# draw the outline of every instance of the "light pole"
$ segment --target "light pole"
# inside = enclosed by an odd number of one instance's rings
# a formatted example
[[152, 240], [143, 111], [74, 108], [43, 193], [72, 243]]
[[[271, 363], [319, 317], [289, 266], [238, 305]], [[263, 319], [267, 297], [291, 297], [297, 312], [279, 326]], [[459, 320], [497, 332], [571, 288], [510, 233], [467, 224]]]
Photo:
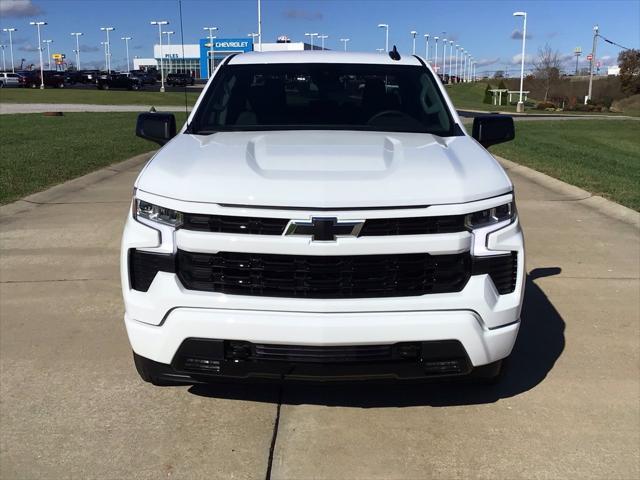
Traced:
[[429, 34], [425, 34], [424, 36], [425, 40], [425, 60], [427, 63], [428, 65], [429, 59]]
[[343, 42], [344, 48], [345, 53], [347, 50], [347, 42], [351, 41], [350, 40], [349, 38], [341, 38], [340, 41]]
[[579, 59], [580, 56], [582, 51], [581, 48], [582, 47], [576, 47], [574, 51], [574, 54], [576, 58], [576, 62], [575, 75], [576, 77], [578, 75]]
[[33, 25], [37, 27], [38, 41], [38, 46], [40, 63], [41, 81], [40, 89], [44, 89], [43, 72], [43, 62], [42, 53], [41, 34], [40, 27], [48, 24], [47, 22], [41, 21], [35, 22], [37, 21], [31, 21], [29, 25]]
[[525, 60], [525, 53], [526, 31], [527, 17], [527, 13], [522, 11], [513, 12], [513, 16], [523, 16], [523, 33], [522, 37], [521, 70], [519, 100], [517, 104], [516, 112], [524, 112], [523, 95], [524, 64]]
[[585, 100], [585, 105], [587, 102], [587, 100], [591, 100], [592, 92], [593, 70], [593, 66], [596, 60], [596, 55], [597, 39], [599, 35], [599, 28], [597, 24], [593, 28], [593, 32], [594, 32], [592, 48], [590, 64], [590, 74], [588, 92], [587, 98]]
[[103, 46], [105, 57], [105, 71], [108, 71], [108, 57], [107, 46], [108, 46], [107, 42], [104, 41], [99, 43]]
[[111, 73], [111, 56], [110, 45], [109, 32], [113, 31], [116, 29], [113, 27], [100, 27], [100, 30], [106, 32], [106, 39], [107, 61], [107, 73]]
[[466, 72], [466, 57], [467, 53], [465, 49], [461, 49], [461, 73], [462, 83], [466, 83], [466, 76], [465, 78]]
[[[169, 47], [171, 45], [170, 40], [170, 36], [176, 33], [173, 31], [164, 31], [163, 34], [167, 35], [167, 47]], [[169, 61], [168, 70], [167, 68], [168, 73], [171, 73], [172, 67], [171, 69], [171, 64], [172, 62], [170, 58], [167, 60]]]
[[253, 47], [255, 52], [256, 50], [257, 52], [256, 48], [256, 38], [258, 37], [258, 33], [252, 33], [254, 32], [250, 33], [247, 36], [252, 38], [252, 41], [254, 45]]
[[18, 30], [15, 28], [3, 28], [3, 31], [8, 32], [9, 36], [10, 57], [11, 61], [11, 65], [12, 73], [15, 73], [14, 60], [13, 54], [12, 37], [12, 32], [14, 32]]
[[[208, 36], [209, 40], [209, 50], [208, 54], [209, 56], [209, 60], [207, 64], [209, 72], [209, 78], [213, 73], [215, 66], [215, 61], [213, 55], [213, 40], [215, 37], [213, 34], [214, 31], [218, 31], [218, 27], [205, 27], [202, 29], [209, 32]], [[211, 67], [213, 63], [213, 68]], [[249, 34], [252, 35], [254, 34]]]
[[389, 26], [388, 24], [384, 24], [380, 23], [382, 24], [378, 24], [378, 28], [384, 28], [385, 30], [385, 51], [389, 52]]
[[314, 50], [314, 37], [318, 36], [320, 34], [316, 33], [306, 33], [303, 35], [311, 37], [310, 38], [310, 42], [311, 50]]
[[262, 51], [262, 29], [261, 8], [261, 0], [257, 0], [257, 5], [258, 35], [259, 51]]
[[130, 58], [129, 53], [129, 46], [128, 42], [133, 38], [129, 36], [125, 37], [121, 37], [121, 40], [125, 40], [126, 50], [127, 66], [128, 72], [131, 72]]
[[416, 37], [418, 34], [418, 32], [414, 30], [413, 29], [410, 33], [412, 36], [412, 54], [415, 55], [416, 53]]
[[452, 68], [453, 50], [453, 46], [454, 42], [451, 40], [449, 43], [449, 79], [448, 83], [450, 84], [454, 83], [452, 81]]
[[2, 50], [2, 59], [3, 71], [6, 71], [6, 67], [5, 52], [6, 45], [2, 44], [0, 47]]
[[455, 58], [455, 71], [454, 76], [455, 74], [456, 83], [458, 83], [459, 77], [458, 58], [458, 54], [460, 46], [456, 44], [455, 49], [456, 47]]
[[151, 21], [150, 24], [158, 26], [160, 54], [161, 83], [160, 92], [165, 92], [164, 77], [164, 64], [163, 60], [162, 39], [162, 26], [170, 23], [164, 20], [160, 20], [158, 21]]
[[72, 32], [71, 35], [76, 37], [76, 51], [75, 49], [76, 57], [76, 69], [80, 71], [80, 59], [79, 40], [79, 36], [83, 36], [83, 33], [79, 32]]
[[382, 54], [382, 52], [383, 54], [385, 50], [382, 48], [377, 48], [376, 50], [377, 52]]
[[436, 73], [436, 76], [438, 73], [438, 67], [437, 63], [438, 57], [438, 41], [439, 37], [435, 35], [434, 40], [435, 44], [434, 61], [434, 69]]
[[446, 66], [446, 49], [448, 40], [444, 37], [442, 40], [443, 47], [442, 62], [442, 79], [443, 83], [445, 82]]
[[328, 35], [319, 35], [319, 37], [317, 37], [321, 39], [321, 49], [324, 50], [325, 48], [325, 39], [329, 37]]
[[51, 60], [50, 49], [50, 45], [52, 42], [53, 41], [49, 39], [47, 40], [42, 40], [42, 43], [46, 44], [47, 48], [48, 68], [48, 70], [51, 70]]

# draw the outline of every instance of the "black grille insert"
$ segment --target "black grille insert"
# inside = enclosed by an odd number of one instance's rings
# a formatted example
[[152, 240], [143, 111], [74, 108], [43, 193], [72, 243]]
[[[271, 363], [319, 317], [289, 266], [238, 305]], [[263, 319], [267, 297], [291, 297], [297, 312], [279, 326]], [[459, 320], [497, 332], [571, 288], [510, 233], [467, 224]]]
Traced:
[[[182, 228], [186, 230], [223, 233], [267, 235], [282, 235], [290, 219], [258, 217], [246, 217], [184, 213]], [[373, 219], [366, 220], [359, 236], [411, 235], [449, 233], [465, 231], [464, 215], [452, 215], [450, 216], [418, 217]]]
[[463, 289], [469, 278], [471, 270], [471, 259], [468, 253], [452, 255], [406, 254], [342, 256], [306, 256], [221, 252], [215, 254], [193, 253], [179, 250], [177, 254], [177, 272], [182, 283], [187, 289], [243, 295], [307, 298], [347, 298], [413, 296], [431, 293], [457, 292]]
[[473, 262], [472, 275], [489, 274], [499, 293], [504, 294], [512, 293], [515, 289], [517, 277], [517, 252], [510, 252], [512, 254], [482, 257], [475, 257]]

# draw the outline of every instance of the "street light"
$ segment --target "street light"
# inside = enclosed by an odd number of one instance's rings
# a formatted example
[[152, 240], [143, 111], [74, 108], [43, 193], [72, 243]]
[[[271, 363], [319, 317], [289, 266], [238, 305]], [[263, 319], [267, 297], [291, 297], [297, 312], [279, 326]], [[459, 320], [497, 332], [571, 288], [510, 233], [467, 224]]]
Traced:
[[103, 41], [99, 43], [103, 46], [105, 58], [105, 71], [109, 70], [108, 69], [108, 50], [107, 52], [108, 43], [104, 41]]
[[53, 41], [49, 39], [47, 40], [42, 40], [42, 43], [46, 44], [47, 48], [48, 66], [48, 70], [51, 70], [51, 60], [50, 49], [50, 45]]
[[303, 35], [311, 37], [310, 38], [310, 42], [311, 50], [314, 50], [314, 45], [313, 41], [314, 37], [318, 36], [320, 34], [316, 33], [306, 33]]
[[328, 35], [319, 35], [319, 37], [317, 37], [321, 39], [321, 49], [324, 50], [325, 48], [325, 39], [329, 37]]
[[11, 61], [11, 65], [12, 73], [15, 73], [14, 60], [13, 54], [12, 37], [12, 32], [14, 32], [18, 30], [15, 28], [3, 28], [3, 32], [8, 32], [9, 36], [10, 55]]
[[[176, 33], [173, 31], [164, 31], [163, 34], [167, 35], [167, 47], [169, 47], [171, 45], [170, 40], [170, 36]], [[169, 59], [168, 73], [171, 73], [172, 68], [171, 67], [171, 60]]]
[[100, 27], [100, 30], [106, 32], [106, 39], [107, 61], [107, 73], [111, 73], [111, 55], [110, 46], [109, 33], [110, 31], [114, 31], [116, 29], [113, 27]]
[[385, 30], [385, 51], [389, 52], [389, 26], [388, 24], [384, 24], [380, 23], [382, 24], [378, 24], [378, 28], [384, 28]]
[[410, 36], [411, 34], [413, 38], [412, 41], [412, 54], [415, 55], [416, 53], [416, 37], [418, 34], [418, 32], [414, 30], [413, 29], [410, 33]]
[[44, 89], [43, 72], [42, 46], [41, 41], [41, 34], [40, 27], [48, 24], [47, 22], [41, 21], [35, 22], [37, 21], [32, 21], [28, 24], [36, 26], [37, 30], [38, 38], [38, 44], [39, 56], [40, 60], [41, 82], [40, 89]]
[[448, 83], [451, 84], [452, 82], [452, 64], [453, 52], [452, 54], [453, 46], [454, 42], [452, 40], [448, 43], [450, 44], [449, 51], [449, 79]]
[[429, 61], [428, 59], [429, 57], [429, 39], [430, 35], [429, 34], [425, 34], [424, 36], [425, 40], [425, 60], [428, 64]]
[[377, 48], [376, 50], [377, 52], [382, 54], [382, 52], [383, 54], [385, 50], [382, 48]]
[[6, 67], [5, 52], [6, 45], [2, 44], [0, 47], [2, 50], [2, 59], [3, 71], [6, 71]]
[[437, 36], [434, 37], [435, 46], [434, 65], [434, 69], [437, 75], [438, 71], [438, 67], [437, 63], [438, 57], [438, 41], [439, 37]]
[[585, 105], [587, 102], [587, 100], [591, 100], [592, 93], [593, 71], [593, 66], [596, 61], [596, 56], [597, 40], [599, 36], [599, 28], [597, 24], [593, 28], [594, 35], [593, 36], [593, 41], [591, 54], [590, 67], [590, 74], [589, 79], [588, 94], [585, 100]]
[[[208, 75], [210, 78], [212, 74], [215, 67], [215, 60], [213, 54], [213, 40], [215, 37], [213, 34], [214, 31], [218, 31], [218, 27], [205, 27], [202, 29], [209, 32], [208, 36], [209, 40], [209, 53], [208, 51], [209, 61], [207, 62], [208, 68]], [[252, 35], [254, 34], [249, 34]], [[213, 69], [212, 67], [213, 64]]]
[[521, 72], [520, 85], [519, 100], [517, 104], [517, 112], [524, 112], [523, 95], [524, 64], [525, 60], [525, 51], [526, 33], [527, 13], [525, 12], [519, 11], [513, 13], [513, 16], [519, 17], [523, 17], [523, 26], [521, 64]]
[[448, 40], [445, 38], [442, 39], [443, 47], [443, 52], [442, 61], [443, 59], [442, 66], [442, 79], [443, 83], [445, 82], [446, 66], [446, 49]]
[[170, 23], [167, 21], [161, 20], [159, 21], [150, 21], [150, 25], [156, 25], [158, 26], [160, 54], [161, 83], [160, 92], [165, 92], [164, 79], [164, 65], [163, 61], [162, 38], [162, 25], [167, 25]]
[[121, 37], [121, 40], [125, 40], [126, 50], [127, 66], [128, 72], [131, 72], [130, 58], [129, 53], [129, 46], [128, 42], [133, 38], [129, 36], [125, 37]]
[[250, 33], [247, 36], [252, 38], [253, 46], [255, 52], [256, 50], [256, 38], [260, 35], [257, 33], [252, 33], [254, 32]]
[[455, 59], [455, 73], [456, 83], [458, 83], [459, 77], [458, 58], [458, 52], [460, 47], [461, 46], [457, 45], [454, 47], [456, 48]]
[[341, 38], [340, 41], [343, 42], [344, 46], [344, 50], [346, 53], [347, 49], [347, 42], [351, 41], [350, 40], [349, 38]]
[[76, 51], [75, 49], [76, 57], [76, 69], [80, 71], [80, 59], [79, 40], [79, 36], [83, 36], [83, 33], [79, 32], [72, 32], [71, 35], [76, 37]]

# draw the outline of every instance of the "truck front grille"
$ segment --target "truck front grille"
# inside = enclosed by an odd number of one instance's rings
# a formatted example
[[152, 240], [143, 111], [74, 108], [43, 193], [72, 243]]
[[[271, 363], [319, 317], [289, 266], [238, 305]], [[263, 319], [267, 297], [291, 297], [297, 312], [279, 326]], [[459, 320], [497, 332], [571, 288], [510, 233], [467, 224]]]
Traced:
[[378, 297], [414, 296], [432, 293], [458, 292], [464, 288], [471, 274], [471, 258], [469, 253], [450, 255], [408, 254], [341, 256], [308, 256], [223, 252], [213, 254], [188, 252], [179, 250], [177, 254], [177, 273], [181, 282], [187, 289], [241, 295], [305, 298], [353, 298]]

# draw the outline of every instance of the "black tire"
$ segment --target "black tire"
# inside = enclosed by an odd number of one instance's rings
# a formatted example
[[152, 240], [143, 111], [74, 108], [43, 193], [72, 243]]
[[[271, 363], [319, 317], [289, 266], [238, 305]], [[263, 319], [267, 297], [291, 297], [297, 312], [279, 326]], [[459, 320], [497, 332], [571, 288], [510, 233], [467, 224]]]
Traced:
[[109, 88], [110, 88], [108, 84], [104, 84], [102, 87], [103, 90], [109, 90]]
[[153, 361], [139, 355], [132, 351], [136, 369], [141, 379], [156, 386], [175, 386], [192, 384], [195, 382], [190, 382], [175, 380], [174, 381], [162, 378], [156, 374], [161, 368], [167, 368], [163, 365]]
[[4, 88], [4, 82], [0, 82], [0, 88]]
[[37, 86], [35, 82], [33, 83], [32, 84], [31, 82], [30, 87], [35, 89], [36, 87], [37, 89]]
[[65, 88], [65, 84], [63, 83], [59, 83], [58, 86], [58, 88]]
[[482, 385], [496, 385], [504, 378], [507, 362], [506, 358], [489, 364], [478, 367], [475, 367], [470, 376], [473, 382]]

